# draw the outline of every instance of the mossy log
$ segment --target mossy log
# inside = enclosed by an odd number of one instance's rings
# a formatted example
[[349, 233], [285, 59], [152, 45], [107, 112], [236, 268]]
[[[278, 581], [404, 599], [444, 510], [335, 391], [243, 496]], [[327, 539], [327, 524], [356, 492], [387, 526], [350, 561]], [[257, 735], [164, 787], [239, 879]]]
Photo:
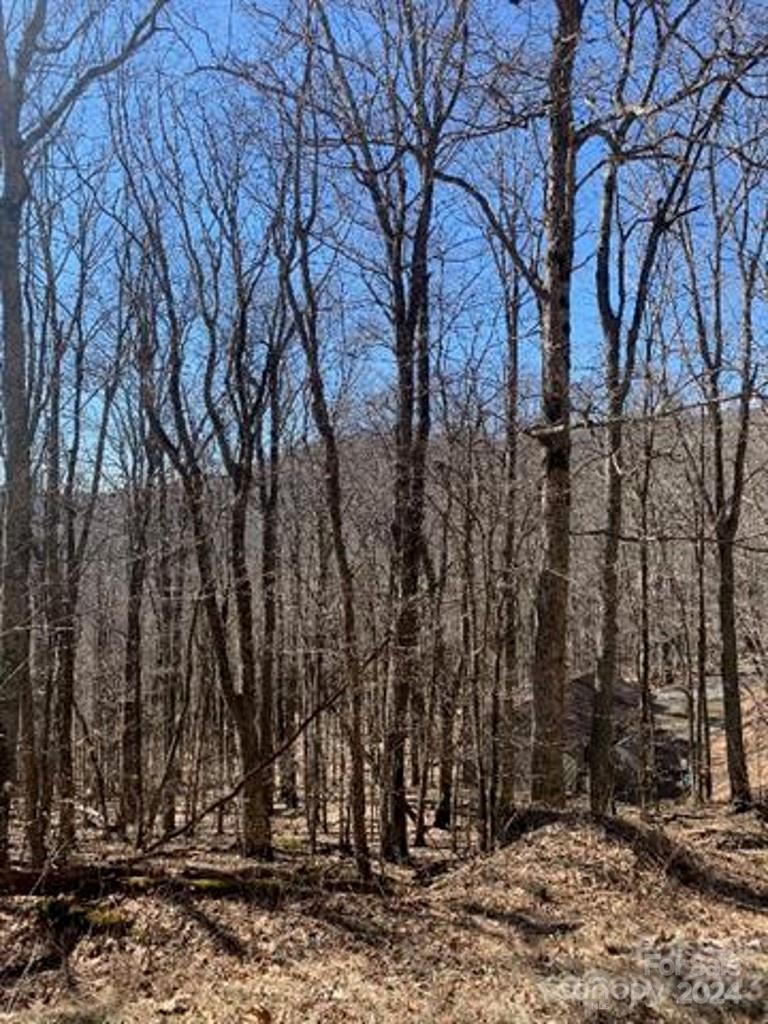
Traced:
[[366, 882], [357, 878], [337, 875], [309, 866], [280, 871], [273, 866], [256, 866], [241, 870], [228, 871], [206, 866], [186, 866], [175, 870], [158, 866], [139, 870], [136, 866], [87, 864], [83, 863], [43, 871], [19, 868], [0, 871], [0, 896], [55, 896], [67, 894], [84, 899], [97, 899], [113, 893], [137, 895], [154, 892], [172, 893], [177, 892], [210, 896], [236, 896], [261, 900], [268, 905], [276, 905], [285, 899], [316, 895], [320, 892], [382, 893], [389, 891], [390, 885], [383, 877]]

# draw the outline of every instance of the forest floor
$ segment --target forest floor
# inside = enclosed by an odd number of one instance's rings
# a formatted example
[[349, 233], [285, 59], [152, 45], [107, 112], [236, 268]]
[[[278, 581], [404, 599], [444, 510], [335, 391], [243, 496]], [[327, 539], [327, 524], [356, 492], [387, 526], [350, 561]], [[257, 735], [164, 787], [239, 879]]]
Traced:
[[[238, 895], [216, 885], [214, 872], [244, 867], [230, 852], [186, 851], [184, 862], [212, 872], [211, 882], [188, 888], [154, 886], [145, 892], [117, 891], [101, 899], [88, 927], [57, 935], [49, 902], [40, 897], [6, 897], [0, 901], [0, 1020], [54, 1024], [127, 1024], [162, 1021], [231, 1024], [333, 1024], [343, 1022], [440, 1024], [538, 1022], [768, 1021], [768, 826], [754, 813], [731, 815], [723, 806], [694, 810], [670, 807], [653, 822], [714, 873], [762, 894], [755, 902], [675, 880], [668, 864], [641, 855], [629, 844], [586, 822], [558, 822], [529, 831], [496, 853], [453, 861], [445, 848], [415, 852], [415, 867], [387, 869], [388, 883], [378, 892], [342, 891], [344, 878], [353, 879], [350, 862], [330, 855], [308, 862], [289, 849], [276, 861], [273, 886]], [[168, 858], [160, 866], [172, 874], [175, 862]]]

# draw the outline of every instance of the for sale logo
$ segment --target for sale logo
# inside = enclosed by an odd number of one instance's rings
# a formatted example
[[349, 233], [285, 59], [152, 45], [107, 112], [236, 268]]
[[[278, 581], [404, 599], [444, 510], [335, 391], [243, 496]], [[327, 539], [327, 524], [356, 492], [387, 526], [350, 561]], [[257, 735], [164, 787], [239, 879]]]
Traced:
[[582, 1003], [587, 1009], [607, 1009], [616, 1004], [624, 1004], [630, 1007], [641, 1004], [658, 1009], [665, 1002], [671, 1001], [682, 1005], [701, 1006], [731, 1006], [748, 1003], [761, 1004], [764, 992], [763, 977], [745, 969], [742, 959], [733, 949], [723, 943], [708, 940], [696, 943], [645, 943], [635, 951], [639, 970], [634, 974], [621, 974], [592, 969], [580, 975], [571, 973], [541, 982], [539, 988], [549, 1001]]

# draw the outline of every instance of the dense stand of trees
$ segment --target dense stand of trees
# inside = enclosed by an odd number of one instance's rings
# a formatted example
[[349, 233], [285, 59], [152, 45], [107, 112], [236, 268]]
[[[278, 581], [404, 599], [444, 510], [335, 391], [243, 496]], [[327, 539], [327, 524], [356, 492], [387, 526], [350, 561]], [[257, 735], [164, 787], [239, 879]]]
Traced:
[[[720, 676], [729, 797], [741, 806], [754, 800], [742, 705], [744, 673], [765, 671], [765, 328], [768, 321], [768, 29], [764, 13], [739, 0], [567, 0], [492, 4], [461, 0], [298, 0], [266, 12], [244, 2], [230, 17], [175, 0], [101, 6], [25, 1], [0, 10], [3, 543], [0, 705], [0, 861], [69, 857], [87, 826], [114, 832], [142, 849], [200, 825], [236, 830], [244, 855], [271, 858], [280, 815], [301, 810], [310, 849], [332, 836], [367, 878], [373, 855], [402, 862], [434, 826], [489, 849], [521, 801], [561, 806], [585, 770], [592, 811], [610, 812], [618, 778], [617, 688], [633, 694], [639, 738], [632, 768], [642, 803], [657, 799], [655, 705], [660, 687], [678, 686], [685, 700], [689, 794], [696, 800], [713, 796], [712, 676]], [[566, 728], [573, 677], [588, 675], [593, 697], [586, 730], [575, 745]]]

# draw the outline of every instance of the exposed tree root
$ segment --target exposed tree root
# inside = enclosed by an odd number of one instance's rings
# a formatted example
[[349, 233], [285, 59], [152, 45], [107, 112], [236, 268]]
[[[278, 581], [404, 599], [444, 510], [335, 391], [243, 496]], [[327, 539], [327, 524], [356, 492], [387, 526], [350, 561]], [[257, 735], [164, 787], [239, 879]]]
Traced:
[[[287, 901], [316, 896], [320, 893], [341, 892], [380, 894], [391, 890], [391, 884], [383, 876], [366, 882], [354, 877], [344, 877], [314, 868], [303, 868], [255, 865], [241, 871], [227, 871], [205, 866], [188, 866], [175, 871], [169, 867], [153, 866], [140, 871], [135, 864], [117, 863], [101, 867], [94, 864], [69, 865], [45, 870], [13, 869], [0, 872], [0, 895], [45, 895], [71, 894], [84, 899], [99, 898], [112, 893], [133, 894], [159, 892], [169, 895], [246, 898], [268, 907], [278, 907]], [[689, 848], [674, 840], [662, 830], [618, 817], [593, 818], [587, 812], [531, 806], [516, 813], [504, 826], [502, 846], [516, 841], [538, 829], [557, 823], [570, 827], [597, 827], [611, 840], [630, 846], [639, 860], [654, 865], [685, 886], [735, 903], [745, 908], [756, 910], [768, 909], [768, 888], [725, 875]]]
[[689, 888], [733, 902], [744, 908], [757, 910], [768, 909], [768, 888], [758, 887], [724, 875], [694, 852], [671, 838], [664, 831], [618, 817], [605, 817], [597, 819], [585, 812], [573, 811], [561, 811], [545, 807], [531, 806], [515, 814], [505, 825], [503, 845], [519, 840], [525, 835], [551, 824], [558, 823], [571, 827], [591, 826], [601, 828], [607, 837], [630, 846], [639, 860], [659, 867], [668, 875]]
[[499, 830], [499, 841], [502, 846], [518, 840], [529, 833], [552, 824], [558, 823], [573, 826], [580, 826], [592, 820], [584, 812], [560, 810], [538, 805], [531, 805], [516, 811]]
[[498, 909], [475, 901], [469, 901], [461, 904], [462, 909], [470, 915], [483, 917], [491, 921], [507, 925], [518, 930], [527, 937], [544, 937], [570, 933], [583, 927], [581, 921], [544, 920], [519, 911]]

